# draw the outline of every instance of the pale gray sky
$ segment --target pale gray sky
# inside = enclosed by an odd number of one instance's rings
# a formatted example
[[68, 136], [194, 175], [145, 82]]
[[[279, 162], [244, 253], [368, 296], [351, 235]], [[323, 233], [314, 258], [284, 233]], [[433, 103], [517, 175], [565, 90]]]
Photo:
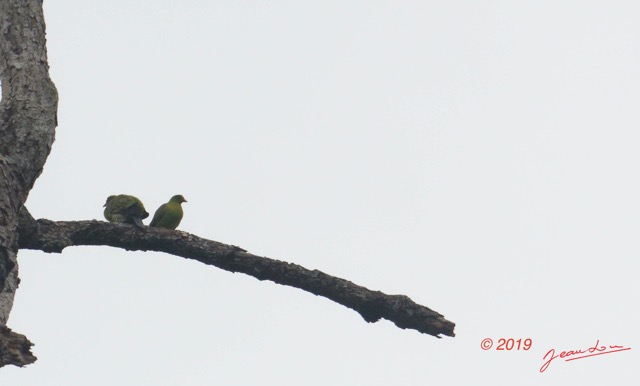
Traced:
[[[487, 385], [638, 384], [639, 319], [637, 310], [640, 219], [640, 116], [640, 27], [636, 2], [554, 1], [111, 1], [44, 1], [51, 73], [60, 93], [59, 127], [52, 153], [27, 203], [34, 217], [56, 220], [102, 219], [102, 205], [109, 194], [129, 193], [141, 197], [150, 213], [176, 193], [186, 196], [184, 231], [345, 278], [375, 290], [405, 294], [457, 323], [457, 337], [440, 339], [397, 328], [387, 321], [367, 325], [355, 312], [311, 294], [159, 253], [128, 252], [104, 247], [70, 247], [60, 255], [20, 251], [21, 284], [9, 325], [33, 339], [37, 363], [25, 369], [7, 368], [0, 370], [0, 386], [171, 385], [374, 385], [483, 384]], [[633, 350], [567, 362], [557, 359], [544, 374], [539, 373], [546, 351], [587, 349], [597, 341]], [[486, 338], [533, 339], [530, 351], [481, 351], [480, 342]]]

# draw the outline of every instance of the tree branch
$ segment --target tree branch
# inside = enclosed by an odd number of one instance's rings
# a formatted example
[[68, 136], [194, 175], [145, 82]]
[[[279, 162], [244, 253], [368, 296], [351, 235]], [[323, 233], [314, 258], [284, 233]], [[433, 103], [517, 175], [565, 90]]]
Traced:
[[14, 365], [20, 367], [33, 363], [37, 359], [30, 351], [31, 346], [33, 345], [24, 335], [14, 332], [6, 326], [0, 326], [0, 363], [3, 365]]
[[343, 279], [329, 275], [317, 270], [310, 270], [298, 265], [251, 254], [238, 247], [204, 239], [186, 232], [152, 228], [139, 229], [128, 224], [115, 224], [99, 221], [60, 221], [56, 222], [44, 219], [34, 220], [23, 206], [20, 213], [19, 234], [19, 248], [59, 253], [68, 246], [90, 245], [94, 246], [103, 245], [132, 250], [164, 252], [194, 260], [232, 272], [240, 272], [254, 277], [260, 280], [269, 280], [279, 284], [299, 288], [317, 295], [323, 296], [356, 311], [368, 322], [375, 322], [383, 318], [391, 321], [401, 328], [408, 328], [440, 338], [440, 334], [453, 337], [455, 324], [447, 320], [437, 312], [413, 302], [409, 297], [402, 295], [388, 295], [378, 291], [373, 291]]

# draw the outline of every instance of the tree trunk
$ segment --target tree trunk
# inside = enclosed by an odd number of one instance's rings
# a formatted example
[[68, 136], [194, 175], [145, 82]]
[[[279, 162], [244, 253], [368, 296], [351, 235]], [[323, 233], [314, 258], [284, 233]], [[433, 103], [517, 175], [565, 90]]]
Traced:
[[38, 0], [1, 0], [0, 5], [0, 81], [2, 85], [2, 99], [0, 103], [0, 366], [11, 364], [22, 366], [36, 359], [23, 349], [30, 345], [24, 336], [14, 333], [6, 327], [16, 290], [19, 284], [17, 259], [18, 241], [18, 214], [27, 197], [47, 158], [54, 140], [58, 97], [56, 89], [48, 74], [44, 19], [42, 9], [42, 2]]

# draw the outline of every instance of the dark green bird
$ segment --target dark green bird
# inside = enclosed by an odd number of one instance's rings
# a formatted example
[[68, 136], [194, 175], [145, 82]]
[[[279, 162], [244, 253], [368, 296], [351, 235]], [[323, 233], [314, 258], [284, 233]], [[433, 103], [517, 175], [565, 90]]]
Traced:
[[145, 209], [142, 202], [137, 198], [133, 196], [121, 194], [122, 195], [112, 195], [108, 197], [106, 202], [104, 205], [104, 216], [108, 221], [116, 223], [126, 223], [135, 225], [141, 228], [145, 227], [141, 220], [148, 217], [149, 213]]
[[157, 209], [149, 226], [154, 227], [170, 229], [176, 229], [180, 223], [183, 216], [183, 210], [180, 203], [187, 202], [182, 195], [174, 195], [167, 203], [163, 204]]

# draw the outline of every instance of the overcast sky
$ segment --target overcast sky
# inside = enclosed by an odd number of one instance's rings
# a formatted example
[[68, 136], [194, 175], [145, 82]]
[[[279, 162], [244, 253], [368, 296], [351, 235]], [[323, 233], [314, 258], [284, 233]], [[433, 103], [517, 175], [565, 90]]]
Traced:
[[[21, 283], [8, 326], [30, 337], [38, 362], [26, 368], [1, 369], [0, 386], [173, 385], [487, 385], [638, 384], [640, 212], [640, 115], [640, 7], [629, 1], [104, 1], [48, 1], [44, 3], [51, 75], [60, 93], [59, 125], [53, 150], [26, 204], [34, 217], [55, 220], [101, 219], [106, 196], [123, 193], [139, 196], [150, 213], [176, 193], [187, 198], [181, 230], [331, 274], [386, 293], [405, 294], [456, 323], [456, 337], [440, 339], [396, 327], [387, 320], [368, 325], [357, 313], [319, 296], [164, 254], [99, 247], [66, 248], [62, 254], [19, 251]], [[544, 373], [538, 372], [548, 351], [585, 350], [599, 342], [633, 349], [571, 361], [555, 359]], [[530, 350], [484, 351], [480, 346], [484, 338], [532, 339]]]

